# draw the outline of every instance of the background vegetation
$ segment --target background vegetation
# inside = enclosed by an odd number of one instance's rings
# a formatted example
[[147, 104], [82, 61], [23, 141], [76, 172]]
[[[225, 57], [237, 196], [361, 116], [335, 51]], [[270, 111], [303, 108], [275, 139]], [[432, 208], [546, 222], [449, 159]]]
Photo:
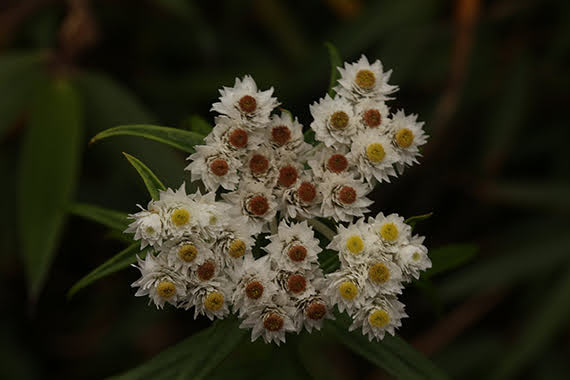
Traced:
[[[122, 373], [211, 324], [208, 320], [192, 320], [190, 313], [169, 309], [159, 312], [134, 296], [130, 285], [138, 276], [132, 269], [102, 279], [69, 300], [65, 295], [75, 282], [126, 246], [122, 235], [69, 213], [72, 202], [91, 203], [128, 212], [149, 199], [145, 187], [121, 151], [142, 159], [171, 188], [184, 180], [185, 153], [157, 143], [136, 137], [118, 137], [88, 146], [89, 139], [102, 130], [121, 124], [150, 123], [196, 130], [202, 118], [211, 124], [210, 106], [221, 86], [233, 84], [234, 77], [251, 73], [262, 89], [274, 85], [279, 100], [307, 126], [311, 122], [308, 105], [324, 94], [331, 74], [325, 40], [334, 43], [344, 60], [356, 60], [362, 52], [394, 69], [392, 82], [401, 87], [393, 107], [418, 113], [431, 137], [420, 166], [412, 167], [403, 177], [374, 191], [375, 210], [411, 216], [433, 211], [434, 215], [416, 226], [431, 248], [460, 243], [440, 252], [449, 266], [463, 265], [409, 287], [404, 297], [409, 316], [399, 334], [452, 378], [517, 378], [566, 379], [569, 372], [570, 339], [570, 161], [566, 150], [570, 136], [567, 119], [570, 52], [570, 2], [549, 0], [447, 1], [427, 0], [383, 1], [345, 0], [298, 1], [268, 0], [196, 2], [182, 0], [4, 0], [0, 5], [0, 159], [2, 214], [0, 221], [0, 296], [1, 312], [0, 373], [4, 379], [74, 378], [96, 379]], [[243, 342], [221, 364], [209, 367], [214, 357], [191, 357], [183, 348], [179, 359], [203, 371], [184, 374], [191, 379], [209, 372], [209, 378], [259, 378], [386, 378], [395, 372], [372, 363], [388, 358], [383, 350], [360, 355], [341, 344], [334, 326], [319, 334], [292, 336], [283, 348]], [[218, 344], [220, 356], [228, 341], [213, 341], [202, 332], [198, 342]]]

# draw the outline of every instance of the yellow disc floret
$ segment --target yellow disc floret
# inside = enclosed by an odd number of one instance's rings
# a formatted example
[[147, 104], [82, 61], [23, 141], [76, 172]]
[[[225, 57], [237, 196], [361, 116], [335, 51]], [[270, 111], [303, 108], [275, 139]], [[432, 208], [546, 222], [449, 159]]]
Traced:
[[179, 209], [174, 210], [171, 215], [171, 219], [173, 223], [177, 226], [182, 226], [188, 223], [188, 222], [190, 218], [190, 212], [187, 210], [183, 208], [179, 208]]
[[192, 244], [185, 244], [181, 246], [180, 247], [178, 251], [178, 255], [180, 259], [186, 262], [192, 262], [196, 257], [198, 252], [196, 246]]
[[223, 305], [224, 303], [224, 297], [222, 293], [215, 291], [210, 293], [205, 297], [204, 301], [204, 305], [208, 310], [212, 311], [216, 311], [220, 309]]
[[370, 314], [369, 318], [369, 322], [371, 326], [382, 328], [389, 324], [390, 320], [390, 318], [387, 312], [383, 310], [379, 309]]
[[402, 148], [407, 148], [411, 146], [414, 140], [414, 135], [412, 131], [410, 129], [406, 128], [402, 128], [396, 133], [395, 138], [397, 145]]
[[397, 239], [399, 234], [398, 228], [397, 227], [393, 222], [389, 222], [382, 225], [380, 229], [380, 233], [383, 239], [391, 242]]
[[360, 87], [368, 90], [372, 88], [375, 84], [376, 80], [375, 74], [372, 71], [365, 69], [357, 72], [355, 79], [355, 83]]
[[161, 297], [165, 299], [169, 299], [173, 297], [176, 292], [176, 286], [170, 281], [164, 280], [159, 283], [157, 287], [157, 294]]
[[381, 143], [374, 143], [369, 145], [368, 144], [366, 151], [366, 155], [369, 161], [376, 163], [380, 162], [384, 159], [385, 155], [385, 151]]
[[346, 244], [346, 248], [353, 254], [357, 254], [361, 253], [364, 248], [364, 243], [362, 239], [359, 235], [352, 235], [347, 239]]
[[386, 265], [382, 263], [379, 263], [375, 264], [370, 267], [368, 272], [370, 280], [376, 283], [383, 283], [387, 282], [390, 278], [390, 271]]
[[358, 289], [356, 285], [351, 281], [344, 281], [339, 285], [338, 290], [341, 297], [347, 300], [353, 300], [358, 294]]
[[421, 256], [419, 252], [414, 252], [412, 256], [412, 258], [415, 262], [416, 261], [420, 260]]
[[245, 254], [246, 248], [246, 243], [239, 239], [235, 239], [230, 243], [229, 250], [229, 255], [234, 258], [238, 258], [243, 256]]

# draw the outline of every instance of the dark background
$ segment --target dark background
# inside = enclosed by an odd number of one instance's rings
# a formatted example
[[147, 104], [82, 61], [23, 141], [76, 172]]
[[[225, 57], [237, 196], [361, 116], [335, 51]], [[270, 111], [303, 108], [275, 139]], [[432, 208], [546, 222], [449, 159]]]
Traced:
[[[41, 78], [69, 80], [79, 95], [84, 115], [78, 183], [72, 199], [130, 212], [149, 199], [144, 186], [120, 152], [138, 156], [172, 188], [190, 179], [183, 171], [185, 155], [163, 145], [134, 137], [122, 137], [87, 146], [89, 139], [98, 132], [116, 125], [143, 122], [187, 128], [192, 114], [214, 122], [209, 109], [220, 87], [233, 85], [234, 77], [251, 74], [262, 89], [274, 86], [276, 97], [308, 127], [311, 120], [308, 106], [326, 93], [330, 74], [329, 58], [323, 42], [332, 41], [345, 61], [354, 61], [363, 53], [393, 70], [391, 83], [401, 86], [390, 108], [419, 114], [430, 137], [421, 162], [391, 184], [383, 184], [374, 191], [374, 212], [397, 213], [407, 217], [432, 211], [435, 215], [417, 226], [430, 248], [453, 243], [472, 243], [480, 247], [474, 260], [433, 280], [433, 289], [408, 288], [404, 297], [409, 316], [398, 333], [455, 378], [515, 378], [566, 379], [570, 370], [570, 179], [568, 111], [570, 79], [570, 2], [544, 0], [452, 1], [420, 0], [392, 1], [337, 0], [303, 1], [270, 0], [198, 2], [179, 0], [86, 1], [4, 0], [0, 3], [0, 60], [18, 52], [41, 54]], [[130, 284], [138, 277], [134, 268], [102, 279], [67, 301], [66, 291], [85, 274], [124, 247], [124, 242], [105, 228], [74, 216], [67, 220], [43, 290], [30, 300], [16, 228], [19, 166], [34, 91], [27, 91], [19, 107], [7, 105], [28, 83], [0, 84], [1, 261], [0, 270], [0, 378], [96, 379], [124, 372], [210, 323], [206, 319], [193, 320], [191, 313], [168, 308], [159, 312], [134, 296]], [[304, 334], [279, 349], [261, 344], [240, 346], [211, 376], [242, 378], [267, 376], [277, 364], [281, 370], [272, 378], [334, 377], [340, 379], [388, 377], [384, 372], [343, 348], [326, 334]]]

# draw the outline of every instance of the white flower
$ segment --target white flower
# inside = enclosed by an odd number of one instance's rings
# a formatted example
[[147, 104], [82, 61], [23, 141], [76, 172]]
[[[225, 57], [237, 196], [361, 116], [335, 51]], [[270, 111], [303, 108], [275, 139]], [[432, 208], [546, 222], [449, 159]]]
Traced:
[[422, 243], [424, 238], [415, 236], [412, 240], [410, 244], [402, 247], [395, 253], [395, 260], [402, 270], [405, 281], [410, 282], [413, 278], [418, 279], [421, 271], [431, 268], [432, 264], [428, 256], [428, 250]]
[[149, 295], [150, 301], [154, 303], [161, 310], [166, 302], [176, 306], [186, 295], [186, 284], [187, 280], [172, 267], [168, 265], [166, 257], [161, 255], [156, 257], [150, 251], [144, 260], [137, 256], [138, 264], [134, 266], [140, 270], [141, 274], [141, 278], [133, 283], [131, 287], [140, 287], [134, 296], [142, 296]]
[[234, 155], [237, 157], [244, 155], [248, 151], [256, 149], [263, 141], [261, 134], [256, 131], [252, 131], [246, 126], [240, 124], [239, 121], [236, 121], [225, 116], [216, 117], [216, 124], [210, 134], [205, 138], [205, 142], [209, 145], [222, 144], [226, 150], [228, 155]]
[[350, 161], [350, 157], [347, 155], [348, 151], [347, 146], [341, 146], [337, 148], [328, 148], [321, 144], [320, 144], [311, 151], [312, 155], [308, 162], [316, 178], [322, 178], [328, 173], [336, 173], [334, 174], [348, 173], [352, 175], [356, 174], [353, 162]]
[[269, 257], [265, 256], [255, 261], [252, 256], [247, 256], [241, 266], [230, 272], [230, 278], [235, 285], [235, 289], [231, 299], [234, 312], [239, 311], [239, 316], [242, 317], [250, 310], [263, 305], [270, 304], [273, 296], [277, 293], [278, 289], [273, 282], [275, 276], [275, 272], [271, 270], [269, 263]]
[[273, 109], [279, 105], [276, 98], [272, 98], [273, 88], [265, 91], [258, 91], [256, 83], [251, 76], [247, 75], [242, 80], [236, 78], [234, 87], [225, 87], [220, 90], [221, 97], [219, 102], [213, 104], [212, 110], [236, 120], [252, 129], [262, 127], [265, 123], [269, 122], [269, 117]]
[[279, 194], [280, 204], [280, 210], [284, 219], [295, 218], [304, 218], [308, 219], [316, 216], [320, 216], [320, 204], [322, 197], [318, 184], [313, 177], [304, 172], [294, 186], [284, 190]]
[[358, 310], [365, 298], [364, 289], [366, 279], [362, 273], [351, 268], [346, 268], [326, 275], [327, 287], [323, 290], [323, 294], [327, 297], [329, 301], [332, 305], [336, 305], [340, 312], [346, 311], [351, 314]]
[[349, 155], [354, 163], [355, 162], [357, 169], [367, 182], [373, 184], [374, 178], [379, 182], [390, 182], [389, 176], [396, 176], [394, 165], [399, 159], [398, 155], [387, 137], [379, 134], [376, 130], [367, 130], [357, 135], [353, 141]]
[[222, 319], [229, 314], [229, 295], [231, 292], [231, 287], [229, 283], [222, 279], [221, 283], [217, 281], [199, 285], [190, 290], [185, 305], [186, 310], [187, 310], [194, 306], [194, 320], [200, 315], [206, 315], [211, 321], [215, 318]]
[[369, 217], [368, 222], [374, 232], [379, 238], [381, 243], [386, 250], [393, 253], [397, 251], [398, 247], [409, 242], [411, 235], [411, 227], [404, 222], [404, 218], [394, 213], [386, 216], [381, 211], [375, 218]]
[[320, 103], [315, 103], [310, 106], [310, 111], [314, 120], [310, 126], [315, 132], [315, 138], [323, 143], [328, 147], [350, 144], [352, 136], [357, 132], [357, 122], [352, 105], [344, 98], [336, 96], [333, 100], [328, 94], [318, 102]]
[[222, 194], [222, 197], [232, 205], [231, 214], [232, 217], [246, 216], [248, 225], [256, 233], [262, 232], [267, 229], [267, 223], [275, 217], [277, 209], [277, 205], [271, 192], [271, 189], [267, 189], [263, 184], [245, 181], [240, 184], [239, 190], [230, 193]]
[[180, 273], [188, 273], [189, 268], [194, 269], [205, 262], [212, 254], [211, 247], [206, 243], [200, 239], [194, 237], [190, 238], [185, 238], [172, 240], [162, 247], [161, 254], [165, 254], [169, 265]]
[[311, 147], [311, 145], [305, 142], [302, 130], [303, 126], [299, 123], [297, 118], [293, 119], [292, 115], [284, 111], [279, 115], [273, 115], [270, 123], [265, 130], [265, 139], [274, 149], [292, 152], [301, 155], [308, 151]]
[[401, 109], [393, 116], [389, 126], [389, 135], [400, 156], [400, 161], [396, 164], [399, 172], [402, 173], [406, 165], [411, 165], [418, 162], [417, 158], [421, 155], [418, 148], [427, 142], [427, 136], [422, 128], [424, 122], [417, 122], [417, 115], [414, 114], [406, 116]]
[[191, 177], [192, 181], [201, 180], [209, 191], [216, 191], [220, 185], [227, 190], [234, 190], [239, 182], [238, 170], [241, 166], [241, 162], [238, 158], [228, 154], [221, 143], [195, 146], [196, 152], [188, 157], [192, 162], [184, 169], [191, 172]]
[[286, 332], [295, 332], [295, 326], [292, 317], [296, 311], [293, 307], [276, 303], [262, 306], [251, 311], [241, 324], [239, 328], [252, 328], [252, 334], [251, 340], [252, 342], [261, 336], [266, 343], [274, 342], [279, 346], [281, 342], [285, 342], [285, 336]]
[[215, 283], [221, 281], [226, 275], [225, 269], [222, 261], [217, 255], [213, 255], [211, 250], [209, 255], [197, 265], [195, 265], [189, 273], [189, 277], [192, 282], [196, 284], [200, 284], [203, 286], [210, 283]]
[[296, 300], [295, 305], [296, 311], [293, 318], [296, 330], [298, 333], [302, 331], [303, 327], [310, 333], [311, 333], [313, 329], [320, 330], [325, 319], [334, 319], [331, 306], [319, 293], [313, 293], [304, 296]]
[[368, 99], [383, 100], [392, 99], [388, 96], [396, 91], [399, 87], [388, 84], [392, 71], [384, 72], [380, 60], [376, 60], [372, 65], [363, 54], [360, 59], [354, 63], [345, 63], [344, 68], [339, 67], [338, 69], [341, 75], [337, 85], [333, 88], [338, 94], [356, 102], [362, 99]]
[[141, 249], [142, 249], [149, 245], [155, 247], [160, 247], [162, 244], [166, 233], [164, 223], [164, 219], [157, 207], [155, 206], [153, 201], [151, 201], [148, 207], [154, 211], [150, 211], [144, 210], [139, 204], [138, 206], [143, 210], [134, 214], [129, 214], [129, 218], [134, 220], [124, 232], [127, 233], [135, 233], [134, 240], [141, 240]]
[[274, 152], [270, 147], [263, 145], [252, 151], [248, 152], [247, 156], [244, 157], [242, 169], [240, 170], [242, 174], [242, 182], [246, 181], [250, 182], [254, 181], [262, 183], [268, 188], [272, 188], [275, 186], [279, 173], [276, 160], [274, 156]]
[[366, 208], [374, 202], [365, 197], [370, 191], [370, 187], [361, 181], [355, 179], [348, 174], [340, 174], [328, 173], [322, 180], [320, 187], [323, 196], [323, 200], [321, 206], [321, 215], [326, 218], [331, 217], [336, 221], [351, 221], [354, 216], [360, 217], [370, 210]]
[[270, 243], [263, 248], [278, 268], [292, 271], [305, 270], [311, 270], [314, 266], [318, 266], [318, 253], [322, 251], [319, 245], [319, 241], [314, 236], [313, 230], [306, 221], [299, 223], [291, 223], [289, 226], [286, 222], [282, 221], [278, 227], [277, 233], [268, 237]]
[[371, 257], [371, 253], [374, 247], [375, 237], [373, 232], [371, 232], [369, 226], [364, 223], [364, 218], [360, 218], [355, 224], [350, 224], [346, 227], [340, 224], [338, 226], [337, 234], [329, 244], [327, 248], [335, 250], [339, 252], [339, 258], [341, 262], [346, 265], [353, 265], [363, 263]]
[[403, 289], [402, 280], [403, 282], [402, 272], [399, 266], [393, 262], [391, 258], [383, 254], [378, 254], [368, 259], [363, 268], [367, 276], [365, 291], [366, 297], [373, 298], [379, 295], [390, 295], [401, 294]]
[[277, 179], [275, 184], [276, 188], [276, 193], [280, 195], [285, 190], [291, 188], [297, 184], [300, 176], [303, 171], [303, 163], [298, 155], [293, 152], [283, 150], [278, 152], [275, 156], [276, 168], [278, 174]]
[[378, 340], [382, 340], [387, 332], [394, 336], [396, 328], [401, 327], [401, 319], [408, 317], [404, 310], [404, 305], [391, 295], [384, 297], [378, 297], [365, 305], [355, 314], [353, 323], [349, 328], [349, 332], [362, 327], [363, 335], [367, 335], [370, 341], [374, 339]]
[[383, 134], [390, 122], [389, 111], [388, 107], [383, 101], [379, 101], [372, 99], [365, 99], [355, 104], [355, 112], [359, 127], [360, 130], [366, 130], [373, 129]]
[[223, 262], [225, 267], [231, 268], [243, 262], [244, 257], [251, 255], [251, 250], [255, 244], [255, 239], [252, 238], [255, 232], [248, 223], [248, 218], [244, 216], [232, 218], [216, 236], [212, 249], [220, 257]]
[[203, 212], [196, 201], [190, 196], [186, 194], [185, 187], [185, 182], [175, 191], [169, 188], [165, 191], [159, 191], [160, 199], [156, 203], [163, 209], [164, 223], [169, 237], [179, 238], [194, 233], [209, 222], [209, 215]]

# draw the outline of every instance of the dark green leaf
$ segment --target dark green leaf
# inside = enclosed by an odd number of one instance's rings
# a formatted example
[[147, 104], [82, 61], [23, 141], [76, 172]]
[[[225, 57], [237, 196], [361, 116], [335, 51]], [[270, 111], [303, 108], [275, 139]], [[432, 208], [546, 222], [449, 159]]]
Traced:
[[329, 57], [331, 68], [331, 72], [328, 91], [329, 96], [334, 97], [336, 93], [333, 89], [335, 86], [337, 81], [340, 76], [340, 73], [337, 68], [342, 66], [342, 60], [338, 51], [336, 47], [330, 42], [326, 42], [325, 45], [328, 49]]
[[158, 379], [186, 378], [195, 380], [207, 378], [208, 374], [220, 364], [226, 356], [231, 353], [249, 332], [240, 328], [236, 318], [227, 318], [215, 322], [212, 326], [195, 334], [176, 345], [164, 351], [146, 363], [134, 369], [119, 376], [113, 377], [114, 380]]
[[204, 119], [198, 115], [193, 115], [184, 121], [185, 126], [191, 131], [196, 133], [202, 136], [207, 136], [213, 129], [211, 125]]
[[134, 243], [127, 248], [117, 254], [92, 271], [77, 282], [76, 282], [68, 292], [67, 296], [70, 298], [80, 290], [98, 280], [111, 274], [126, 268], [137, 261], [137, 255], [142, 258], [144, 258], [148, 252], [149, 248], [147, 248], [140, 250], [140, 243]]
[[412, 228], [413, 229], [417, 223], [428, 219], [433, 215], [433, 212], [430, 212], [425, 214], [413, 216], [409, 218], [408, 218], [403, 222], [411, 226]]
[[383, 368], [389, 373], [396, 378], [403, 379], [445, 379], [448, 377], [438, 369], [431, 361], [418, 352], [401, 338], [388, 335], [380, 342], [371, 342], [359, 331], [348, 332], [348, 328], [351, 322], [349, 317], [344, 314], [338, 314], [336, 320], [329, 323], [327, 329], [339, 339], [346, 346], [372, 363]]
[[124, 155], [129, 161], [137, 171], [143, 180], [147, 189], [149, 193], [153, 199], [158, 200], [159, 198], [159, 190], [166, 190], [166, 188], [152, 171], [144, 164], [136, 158], [126, 153], [123, 153]]
[[38, 97], [32, 110], [31, 118], [21, 152], [18, 208], [18, 219], [20, 243], [28, 277], [29, 290], [33, 299], [37, 297], [45, 280], [55, 252], [65, 219], [66, 206], [76, 186], [77, 172], [80, 154], [81, 124], [81, 108], [75, 91], [66, 81], [58, 81], [50, 84]]
[[121, 232], [125, 230], [129, 223], [127, 218], [127, 214], [122, 212], [108, 209], [93, 205], [79, 203], [75, 203], [69, 206], [69, 212], [75, 215], [94, 221], [110, 228]]
[[338, 256], [338, 252], [329, 249], [325, 249], [318, 255], [320, 266], [324, 273], [329, 273], [334, 271], [340, 267], [340, 261]]
[[99, 133], [91, 139], [90, 144], [94, 143], [102, 139], [114, 136], [126, 135], [143, 137], [169, 145], [189, 153], [194, 152], [194, 146], [203, 142], [204, 135], [193, 132], [175, 128], [152, 125], [138, 124], [140, 125], [128, 125], [120, 126], [108, 129]]
[[316, 146], [315, 131], [311, 128], [309, 128], [304, 134], [304, 141], [314, 146], [315, 144]]
[[478, 247], [472, 244], [452, 244], [430, 250], [429, 255], [432, 262], [432, 268], [428, 269], [422, 276], [422, 278], [430, 278], [438, 274], [453, 269], [462, 265], [474, 258], [478, 250]]

